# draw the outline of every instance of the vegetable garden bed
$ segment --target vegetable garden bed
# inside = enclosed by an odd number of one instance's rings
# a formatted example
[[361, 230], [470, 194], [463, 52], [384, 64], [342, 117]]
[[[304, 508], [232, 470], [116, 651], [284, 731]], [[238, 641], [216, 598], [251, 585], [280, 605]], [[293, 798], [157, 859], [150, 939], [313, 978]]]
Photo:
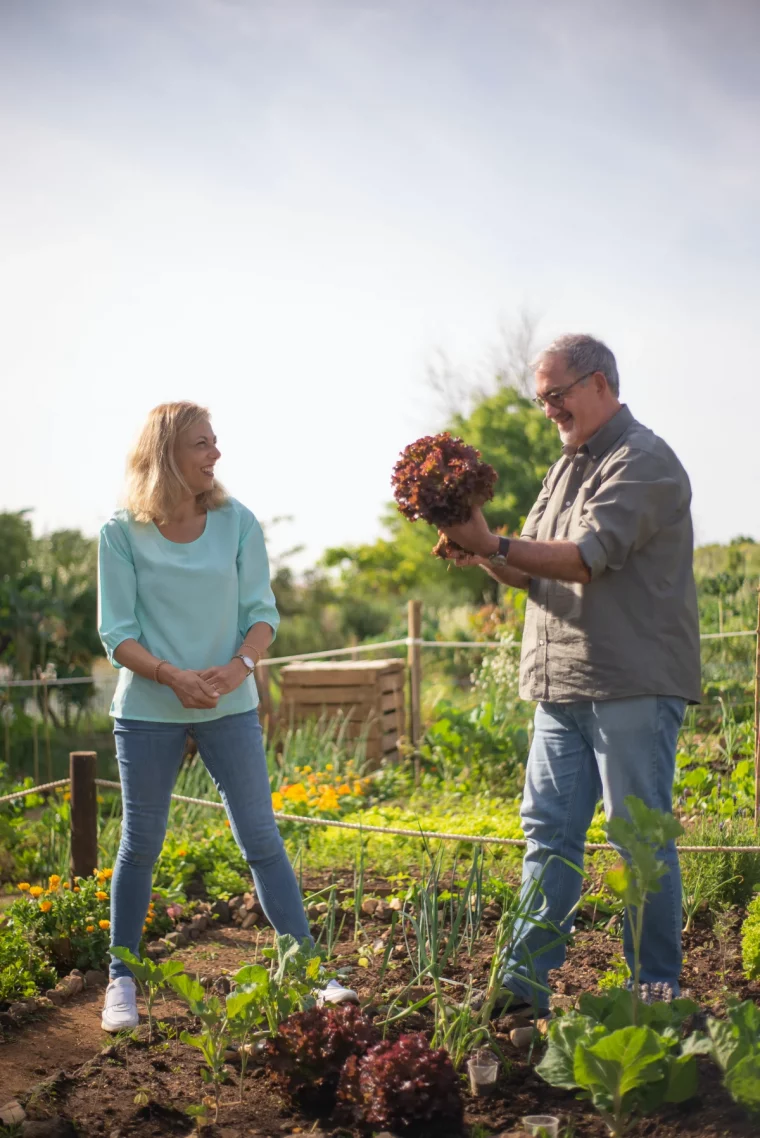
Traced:
[[[49, 1011], [46, 1020], [7, 1031], [0, 1047], [0, 1086], [20, 1096], [29, 1118], [59, 1117], [75, 1121], [80, 1133], [119, 1136], [188, 1135], [195, 1125], [186, 1110], [201, 1103], [209, 1088], [202, 1080], [203, 1055], [177, 1038], [181, 1030], [198, 1030], [186, 1004], [160, 996], [154, 1012], [160, 1024], [150, 1045], [144, 1024], [134, 1036], [112, 1041], [99, 1030], [100, 993], [87, 992], [63, 1008]], [[514, 1023], [507, 1017], [498, 1024], [497, 1040], [508, 1062], [490, 1099], [474, 1099], [462, 1073], [463, 1133], [479, 1137], [517, 1129], [522, 1115], [539, 1112], [559, 1115], [565, 1136], [602, 1138], [607, 1128], [589, 1104], [577, 1101], [574, 1093], [549, 1086], [534, 1070], [545, 1049], [539, 1041], [532, 1053], [514, 1048], [509, 1035]], [[332, 967], [344, 969], [370, 1019], [380, 1024], [395, 998], [399, 1010], [418, 1002], [431, 989], [425, 984], [405, 992], [414, 975], [408, 951], [397, 923], [362, 912], [358, 937], [354, 936], [354, 914], [348, 906], [347, 921], [332, 945]], [[240, 1103], [239, 1066], [229, 1062], [217, 1124], [203, 1130], [210, 1135], [275, 1135], [318, 1130], [349, 1135], [365, 1133], [349, 1119], [302, 1111], [285, 1093], [270, 1062], [250, 1061]], [[760, 1001], [760, 984], [747, 982], [742, 975], [739, 937], [740, 913], [734, 913], [716, 927], [700, 916], [685, 939], [684, 987], [701, 1006], [721, 1014], [728, 997]], [[713, 1063], [700, 1058], [698, 1096], [679, 1106], [668, 1106], [634, 1123], [629, 1134], [673, 1138], [682, 1132], [697, 1138], [748, 1137], [757, 1133], [757, 1124], [729, 1096]], [[551, 977], [558, 1007], [572, 1007], [582, 992], [610, 986], [620, 969], [620, 936], [595, 925], [590, 910], [579, 921], [564, 966]], [[189, 974], [201, 977], [205, 991], [225, 993], [227, 979], [245, 963], [262, 960], [262, 950], [272, 942], [271, 930], [230, 926], [210, 929], [195, 942], [171, 955]], [[491, 959], [499, 906], [484, 908], [480, 933], [469, 952], [465, 945], [446, 973], [452, 981], [486, 983]], [[422, 1007], [392, 1025], [389, 1035], [431, 1030], [432, 1014]], [[352, 881], [312, 876], [303, 883], [312, 894], [335, 886], [349, 890]], [[388, 883], [366, 879], [364, 898], [388, 897]], [[89, 1042], [93, 1059], [74, 1070]], [[36, 1081], [59, 1072], [53, 1081], [33, 1092]], [[315, 919], [315, 927], [323, 928], [329, 913]], [[73, 1039], [79, 1047], [72, 1064]], [[72, 1021], [74, 1038], [64, 1028]]]

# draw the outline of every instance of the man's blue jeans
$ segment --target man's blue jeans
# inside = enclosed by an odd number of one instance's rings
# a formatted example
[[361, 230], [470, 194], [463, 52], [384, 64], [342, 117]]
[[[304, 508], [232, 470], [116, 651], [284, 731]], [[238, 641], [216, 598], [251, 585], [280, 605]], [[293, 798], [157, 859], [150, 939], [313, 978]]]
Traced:
[[[111, 906], [111, 943], [138, 952], [142, 929], [151, 896], [153, 868], [164, 844], [171, 797], [184, 752], [187, 733], [195, 738], [204, 763], [220, 793], [235, 838], [252, 872], [257, 894], [266, 916], [279, 934], [291, 933], [300, 941], [311, 936], [299, 888], [274, 818], [262, 734], [256, 710], [191, 725], [117, 719], [114, 728], [123, 799], [122, 837], [112, 879]], [[112, 958], [111, 978], [131, 975], [126, 965]]]
[[[530, 899], [533, 915], [567, 934], [572, 927], [583, 881], [577, 868], [583, 867], [585, 837], [599, 798], [603, 799], [606, 817], [627, 816], [624, 799], [633, 794], [647, 805], [670, 813], [677, 741], [685, 710], [683, 698], [644, 696], [612, 700], [538, 704], [535, 716], [535, 733], [528, 761], [521, 817], [527, 845], [523, 866], [523, 900]], [[645, 909], [641, 956], [641, 983], [666, 982], [678, 995], [681, 966], [681, 878], [675, 842], [659, 853], [669, 868], [660, 881], [661, 891], [650, 895]], [[548, 972], [565, 962], [564, 940], [551, 930], [523, 920], [509, 949], [503, 981], [510, 990], [544, 1010], [548, 1003]], [[625, 921], [624, 949], [629, 968], [633, 971], [632, 932]]]

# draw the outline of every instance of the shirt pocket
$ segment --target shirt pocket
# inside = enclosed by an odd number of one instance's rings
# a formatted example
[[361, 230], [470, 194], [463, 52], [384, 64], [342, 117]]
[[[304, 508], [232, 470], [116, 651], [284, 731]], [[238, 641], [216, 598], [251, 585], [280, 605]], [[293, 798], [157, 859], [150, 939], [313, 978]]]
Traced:
[[581, 622], [583, 606], [583, 585], [579, 582], [549, 581], [546, 597], [546, 606], [548, 614], [554, 618], [565, 623], [577, 625]]

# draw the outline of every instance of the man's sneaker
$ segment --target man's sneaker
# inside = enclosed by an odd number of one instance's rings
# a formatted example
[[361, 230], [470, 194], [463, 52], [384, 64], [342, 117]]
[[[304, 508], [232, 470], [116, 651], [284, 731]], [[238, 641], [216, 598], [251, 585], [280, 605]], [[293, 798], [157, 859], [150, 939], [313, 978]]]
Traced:
[[332, 979], [317, 994], [317, 1006], [332, 1005], [338, 1005], [349, 1002], [359, 1004], [359, 998], [357, 992], [349, 988], [343, 986], [339, 981]]
[[116, 1032], [133, 1029], [138, 1026], [139, 1019], [136, 1001], [136, 990], [135, 981], [130, 977], [119, 977], [111, 981], [107, 986], [101, 1023], [102, 1029], [108, 1032]]

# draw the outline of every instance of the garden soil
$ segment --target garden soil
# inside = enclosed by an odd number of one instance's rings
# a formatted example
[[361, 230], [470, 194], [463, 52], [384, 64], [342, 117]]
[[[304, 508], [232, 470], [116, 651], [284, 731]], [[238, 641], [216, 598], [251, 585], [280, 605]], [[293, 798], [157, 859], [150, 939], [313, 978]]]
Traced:
[[[122, 1138], [191, 1134], [194, 1125], [184, 1111], [187, 1106], [199, 1103], [205, 1091], [200, 1075], [202, 1059], [197, 1051], [164, 1037], [148, 1047], [144, 1028], [137, 1042], [113, 1041], [100, 1030], [101, 990], [89, 991], [0, 1037], [0, 1104], [15, 1096], [25, 1103], [29, 1119], [56, 1115], [76, 1121], [80, 1134]], [[574, 1138], [603, 1138], [607, 1130], [591, 1108], [570, 1093], [547, 1086], [533, 1070], [540, 1055], [517, 1051], [508, 1043], [509, 1020], [503, 1022], [503, 1045], [512, 1065], [508, 1075], [502, 1073], [494, 1096], [478, 1101], [465, 1092], [466, 1129], [484, 1136], [519, 1130], [520, 1117], [529, 1113], [557, 1114]], [[239, 1103], [238, 1075], [233, 1067], [224, 1090], [218, 1125], [204, 1130], [210, 1137], [241, 1138], [245, 1135], [271, 1136], [318, 1131], [338, 1136], [353, 1134], [351, 1126], [337, 1126], [337, 1120], [304, 1117], [284, 1098], [268, 1068], [253, 1063], [246, 1075], [243, 1105]], [[741, 974], [737, 915], [725, 921], [718, 937], [708, 923], [696, 926], [685, 938], [684, 990], [703, 1006], [719, 1014], [728, 995], [760, 1001], [760, 985], [746, 983]], [[757, 1138], [760, 1129], [733, 1102], [721, 1086], [719, 1074], [710, 1063], [701, 1060], [698, 1098], [635, 1123], [631, 1137], [675, 1138], [682, 1134], [694, 1138]], [[366, 949], [388, 933], [388, 925], [366, 919], [360, 945], [345, 936], [337, 946], [335, 966], [352, 968], [350, 980], [371, 1015], [409, 980], [407, 958], [394, 952], [395, 967], [378, 983], [381, 957]], [[583, 990], [596, 991], [600, 974], [615, 965], [622, 951], [619, 937], [595, 926], [577, 930], [568, 951], [567, 963], [552, 976], [558, 1005], [570, 1006]], [[213, 981], [251, 961], [272, 938], [268, 930], [227, 927], [211, 930], [189, 947], [175, 953], [188, 970]], [[462, 958], [450, 972], [451, 979], [483, 981], [489, 972], [489, 935], [480, 941], [473, 957]], [[158, 1002], [155, 1014], [174, 1032], [190, 1026], [184, 1005]], [[403, 1020], [405, 1030], [425, 1030], [430, 1022], [422, 1012]], [[368, 967], [358, 967], [358, 957], [369, 961]]]

